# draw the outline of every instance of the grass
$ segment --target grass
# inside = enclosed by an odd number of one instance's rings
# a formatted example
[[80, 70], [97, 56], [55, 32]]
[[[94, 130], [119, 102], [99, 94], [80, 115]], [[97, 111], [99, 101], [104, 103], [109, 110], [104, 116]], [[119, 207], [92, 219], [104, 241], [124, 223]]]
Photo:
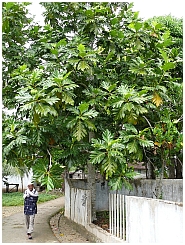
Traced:
[[[2, 206], [22, 206], [24, 204], [23, 193], [19, 192], [13, 192], [11, 193], [2, 193]], [[43, 192], [39, 193], [38, 203], [42, 203], [47, 201], [55, 199], [62, 196], [62, 194], [60, 193], [48, 193]]]

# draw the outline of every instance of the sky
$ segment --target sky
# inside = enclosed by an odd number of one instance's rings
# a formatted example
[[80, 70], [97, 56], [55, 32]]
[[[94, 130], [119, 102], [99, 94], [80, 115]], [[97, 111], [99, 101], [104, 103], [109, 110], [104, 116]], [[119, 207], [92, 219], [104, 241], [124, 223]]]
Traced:
[[[162, 16], [170, 14], [175, 17], [180, 18], [184, 16], [184, 11], [183, 4], [184, 0], [126, 0], [129, 2], [133, 2], [134, 4], [133, 10], [135, 11], [139, 11], [139, 17], [143, 18], [144, 19], [150, 18], [156, 16]], [[36, 16], [35, 19], [37, 21], [41, 23], [39, 24], [43, 24], [43, 19], [41, 15], [42, 11], [42, 7], [39, 5], [39, 1], [32, 1], [32, 5], [29, 8], [32, 14]], [[79, 1], [82, 2], [89, 2], [87, 1]], [[108, 2], [106, 1], [100, 1], [103, 2]], [[47, 2], [51, 2], [53, 1], [49, 1]]]
[[129, 2], [134, 2], [134, 6], [132, 10], [141, 12], [139, 14], [140, 17], [146, 19], [155, 16], [159, 16], [171, 14], [172, 16], [180, 18], [184, 16], [184, 11], [183, 4], [184, 0], [131, 0], [126, 0]]

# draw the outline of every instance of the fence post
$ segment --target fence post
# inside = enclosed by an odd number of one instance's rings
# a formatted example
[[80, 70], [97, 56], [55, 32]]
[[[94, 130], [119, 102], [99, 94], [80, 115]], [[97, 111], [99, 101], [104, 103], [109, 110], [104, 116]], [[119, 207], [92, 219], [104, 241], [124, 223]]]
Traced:
[[120, 194], [119, 204], [120, 212], [120, 225], [119, 223], [120, 227], [120, 239], [122, 239], [122, 231], [123, 233], [122, 225], [123, 219], [122, 215], [123, 211], [122, 206], [122, 195]]
[[121, 239], [125, 240], [125, 196], [121, 194], [113, 194], [109, 193], [109, 220], [110, 234], [111, 234]]
[[112, 232], [112, 216], [111, 213], [112, 215], [111, 210], [112, 212], [111, 205], [112, 205], [111, 200], [111, 195], [109, 192], [109, 229], [111, 234]]
[[119, 194], [116, 195], [116, 203], [117, 201], [116, 209], [116, 213], [117, 213], [116, 217], [117, 215], [116, 220], [117, 221], [116, 224], [117, 222], [116, 229], [117, 227], [116, 235], [117, 237], [121, 236], [119, 234], [119, 224], [120, 226], [119, 221]]
[[122, 195], [122, 205], [123, 209], [121, 210], [123, 210], [122, 219], [123, 219], [122, 224], [123, 230], [122, 235], [122, 239], [125, 240], [126, 226], [125, 222], [126, 218], [126, 210], [125, 201], [125, 197], [126, 196]]
[[114, 209], [113, 207], [114, 215], [114, 234], [116, 237], [116, 221], [115, 223], [116, 219], [116, 194], [112, 194], [114, 195]]

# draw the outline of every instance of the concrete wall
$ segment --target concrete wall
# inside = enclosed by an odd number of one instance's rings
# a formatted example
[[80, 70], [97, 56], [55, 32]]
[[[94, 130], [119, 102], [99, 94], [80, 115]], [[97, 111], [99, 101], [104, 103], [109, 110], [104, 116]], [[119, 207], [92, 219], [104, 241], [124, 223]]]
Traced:
[[[130, 191], [123, 187], [122, 190], [118, 191], [119, 194], [122, 194], [130, 196], [135, 196], [152, 198], [156, 199], [156, 188], [157, 188], [159, 184], [159, 180], [145, 179], [137, 179], [130, 181], [133, 185], [133, 190]], [[177, 202], [183, 202], [183, 179], [163, 179], [162, 182], [162, 192], [161, 199], [164, 200], [172, 201]]]
[[[84, 189], [81, 187], [86, 187], [87, 181], [78, 180], [70, 179], [65, 179], [65, 216], [71, 223], [75, 229], [80, 229], [80, 225], [81, 226], [85, 228], [89, 233], [88, 234], [89, 238], [94, 236], [93, 241], [99, 243], [103, 243], [101, 242], [110, 243], [123, 243], [124, 241], [112, 235], [98, 226], [91, 223], [91, 197], [90, 190]], [[79, 226], [78, 226], [74, 224], [78, 224]], [[78, 187], [80, 186], [81, 188]]]
[[[100, 182], [97, 182], [96, 185], [96, 209], [97, 211], [101, 211], [108, 210], [108, 205], [109, 189], [107, 185], [107, 182], [105, 182], [105, 186], [102, 186]], [[85, 189], [86, 190], [88, 189], [87, 184], [87, 180], [85, 179], [70, 179], [71, 187], [71, 188], [73, 187], [81, 189]], [[69, 187], [68, 186], [66, 183], [65, 188], [65, 189]], [[68, 200], [68, 197], [67, 198]]]
[[[130, 196], [136, 196], [143, 197], [152, 198], [156, 199], [155, 192], [156, 194], [156, 188], [159, 181], [160, 180], [142, 179], [136, 179], [130, 182], [133, 184], [133, 190], [129, 191], [124, 187], [116, 193]], [[162, 199], [165, 200], [177, 202], [183, 202], [183, 180], [181, 179], [166, 179], [162, 180]], [[97, 182], [96, 185], [96, 209], [97, 211], [101, 211], [108, 210], [109, 206], [109, 200], [108, 202], [109, 193], [115, 193], [117, 192], [115, 191], [110, 191], [110, 189], [107, 182], [105, 182], [105, 185], [102, 185], [102, 182]], [[71, 179], [71, 182], [74, 187], [78, 188], [87, 189], [87, 180], [81, 179]]]
[[[159, 180], [143, 179], [136, 179], [131, 181], [131, 182], [133, 186], [133, 190], [129, 190], [124, 187], [121, 190], [117, 191], [118, 194], [121, 194], [129, 196], [136, 196], [156, 199], [156, 189], [159, 183]], [[160, 199], [175, 202], [183, 202], [183, 180], [181, 179], [163, 179], [162, 182], [162, 198]], [[96, 183], [96, 205], [97, 211], [109, 210], [108, 209], [108, 197], [109, 193], [115, 193], [117, 192], [115, 191], [111, 191], [109, 187], [107, 181], [103, 187], [100, 183]]]
[[69, 185], [70, 183], [72, 188], [73, 187], [81, 189], [86, 189], [87, 190], [88, 189], [87, 184], [87, 179], [68, 179]]
[[159, 243], [166, 244], [170, 243], [177, 244], [183, 242], [183, 209], [182, 204], [177, 203], [173, 202], [156, 199], [152, 199], [139, 197], [126, 196], [126, 241], [129, 243]]
[[[65, 183], [65, 216], [68, 218], [73, 220], [77, 223], [83, 225], [91, 233], [98, 237], [102, 242], [111, 243], [138, 243], [143, 242], [147, 244], [150, 243], [174, 243], [172, 244], [182, 243], [183, 225], [183, 208], [181, 203], [150, 198], [131, 196], [131, 192], [129, 192], [130, 196], [126, 196], [125, 204], [126, 206], [126, 218], [126, 241], [110, 234], [101, 228], [91, 223], [90, 220], [84, 220], [84, 222], [80, 219], [74, 218], [76, 214], [82, 216], [82, 212], [78, 209], [82, 208], [81, 206], [85, 205], [83, 215], [91, 216], [89, 212], [91, 209], [90, 197], [90, 193], [86, 193], [87, 189], [87, 180], [75, 180], [71, 179]], [[96, 205], [99, 209], [96, 211], [104, 210], [108, 210], [108, 197], [109, 189], [106, 182], [104, 186], [100, 182], [96, 184], [97, 190]], [[164, 186], [163, 190], [172, 197], [176, 196], [176, 199], [182, 190], [182, 181], [164, 180]], [[154, 185], [153, 181], [143, 180], [135, 184], [137, 188], [132, 191], [139, 195], [149, 195], [152, 193]], [[175, 189], [178, 193], [174, 196]], [[78, 205], [76, 201], [74, 201], [78, 199]], [[172, 184], [173, 188], [170, 189]], [[119, 192], [125, 191], [124, 189]]]
[[91, 223], [91, 194], [90, 190], [85, 189], [81, 188], [74, 187], [73, 183], [72, 183], [71, 179], [65, 179], [65, 216], [75, 222], [79, 224], [84, 226], [87, 224]]
[[107, 184], [107, 183], [106, 181], [104, 186], [101, 185], [101, 183], [96, 183], [96, 209], [97, 211], [101, 211], [108, 210], [109, 206], [108, 207], [109, 203], [109, 188]]
[[70, 209], [71, 205], [71, 187], [72, 189], [71, 181], [68, 181], [66, 178], [65, 180], [65, 216], [70, 219], [71, 215], [71, 207]]

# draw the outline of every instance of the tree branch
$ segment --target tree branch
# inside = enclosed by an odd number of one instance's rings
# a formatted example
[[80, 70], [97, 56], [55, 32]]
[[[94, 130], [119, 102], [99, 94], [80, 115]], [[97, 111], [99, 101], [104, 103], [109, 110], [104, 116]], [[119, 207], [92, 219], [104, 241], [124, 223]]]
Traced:
[[48, 149], [47, 150], [47, 151], [49, 155], [50, 159], [49, 160], [49, 167], [48, 165], [49, 171], [52, 165], [52, 157]]

